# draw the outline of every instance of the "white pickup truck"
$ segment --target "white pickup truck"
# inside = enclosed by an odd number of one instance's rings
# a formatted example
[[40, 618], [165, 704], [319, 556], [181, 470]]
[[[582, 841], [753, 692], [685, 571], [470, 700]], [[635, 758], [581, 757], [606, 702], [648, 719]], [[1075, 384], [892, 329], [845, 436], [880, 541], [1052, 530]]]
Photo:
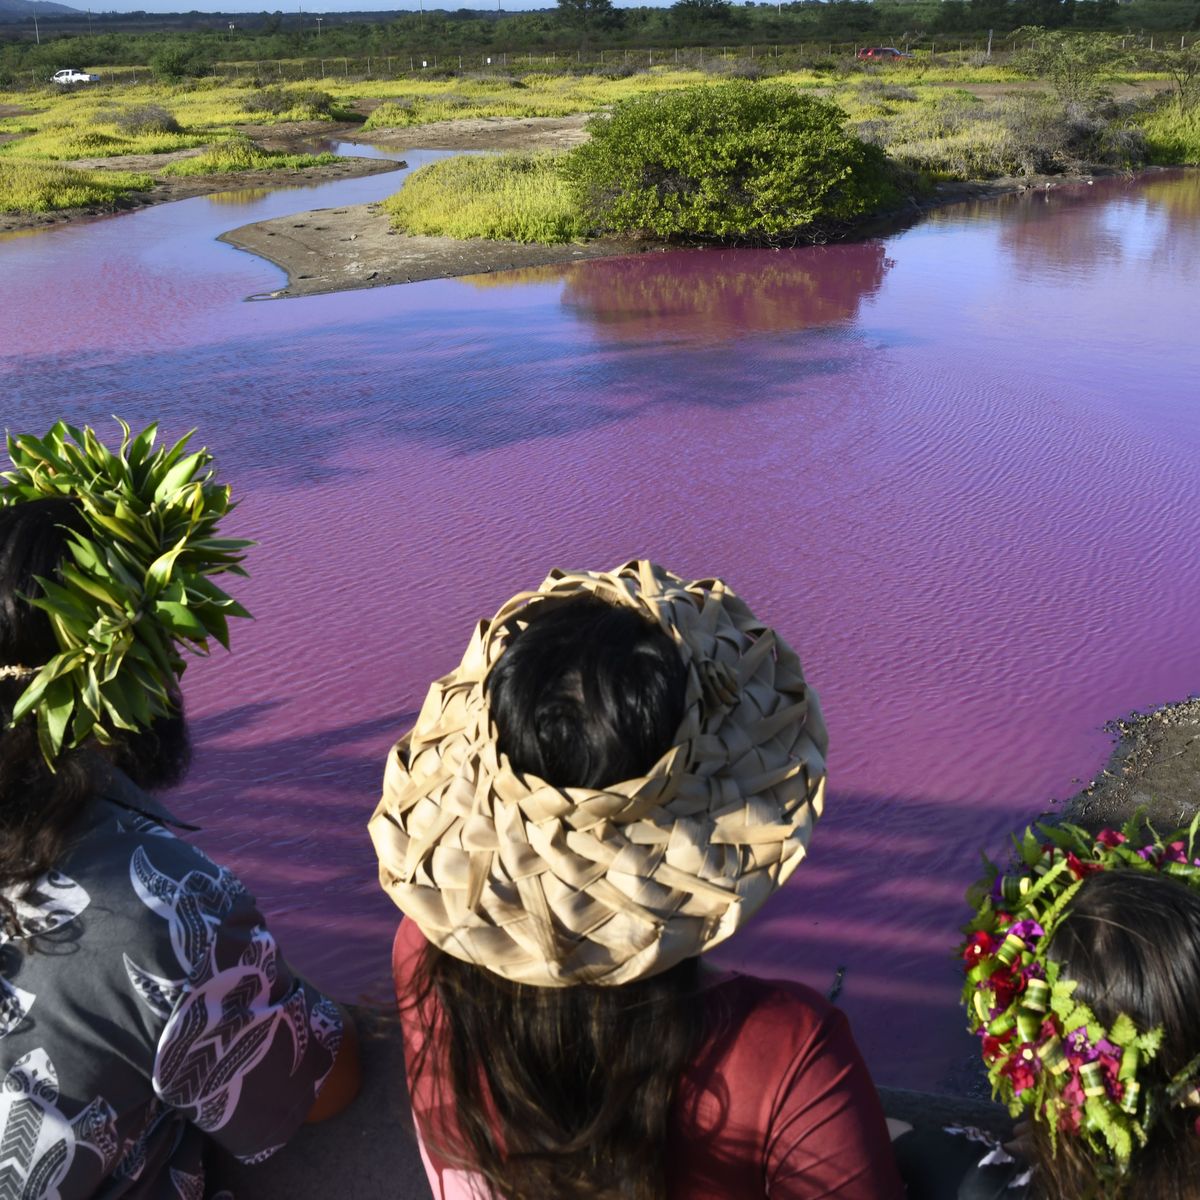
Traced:
[[100, 76], [71, 69], [65, 69], [57, 71], [52, 77], [53, 82], [64, 85], [99, 81]]

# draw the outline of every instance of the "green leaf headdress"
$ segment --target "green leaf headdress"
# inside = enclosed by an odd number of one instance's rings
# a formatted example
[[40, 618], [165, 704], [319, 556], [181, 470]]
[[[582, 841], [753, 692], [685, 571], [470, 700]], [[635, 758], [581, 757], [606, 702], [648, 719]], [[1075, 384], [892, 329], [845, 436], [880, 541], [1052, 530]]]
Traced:
[[48, 615], [61, 651], [41, 665], [14, 707], [12, 723], [36, 712], [40, 747], [51, 765], [65, 746], [74, 747], [91, 738], [107, 745], [121, 731], [135, 731], [170, 713], [177, 681], [187, 667], [179, 648], [205, 654], [210, 636], [228, 649], [228, 618], [250, 616], [210, 578], [223, 573], [246, 574], [240, 564], [248, 541], [216, 537], [218, 523], [232, 507], [229, 487], [215, 483], [207, 449], [184, 454], [191, 433], [169, 448], [155, 448], [156, 423], [134, 436], [126, 423], [118, 420], [124, 435], [116, 453], [108, 449], [89, 426], [81, 430], [59, 421], [42, 439], [26, 435], [6, 438], [13, 469], [0, 474], [0, 507], [49, 497], [69, 499], [79, 507], [88, 532], [69, 531], [59, 580], [37, 578], [43, 594], [29, 601]]
[[1060, 1136], [1077, 1137], [1088, 1146], [1100, 1177], [1116, 1186], [1129, 1170], [1132, 1155], [1168, 1108], [1200, 1106], [1200, 1054], [1163, 1084], [1147, 1086], [1147, 1067], [1159, 1056], [1163, 1029], [1144, 1029], [1122, 1012], [1109, 1029], [1076, 997], [1077, 981], [1068, 978], [1048, 949], [1086, 878], [1098, 872], [1124, 871], [1167, 876], [1200, 892], [1200, 814], [1189, 827], [1161, 836], [1144, 824], [1140, 811], [1121, 830], [1104, 829], [1094, 836], [1075, 825], [1041, 825], [1015, 840], [1015, 862], [1005, 872], [985, 859], [986, 875], [967, 895], [977, 914], [964, 930], [967, 939], [962, 949], [966, 976], [963, 997], [971, 1031], [978, 1036], [993, 1091], [1015, 1117], [1023, 1113], [1042, 1123], [1053, 1146]]

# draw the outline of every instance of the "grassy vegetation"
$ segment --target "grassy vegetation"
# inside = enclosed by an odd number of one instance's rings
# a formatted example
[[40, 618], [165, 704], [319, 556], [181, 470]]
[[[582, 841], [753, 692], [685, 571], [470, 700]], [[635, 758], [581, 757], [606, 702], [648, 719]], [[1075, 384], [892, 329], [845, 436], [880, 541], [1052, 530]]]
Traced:
[[152, 185], [152, 179], [144, 174], [76, 169], [37, 161], [7, 159], [0, 162], [0, 213], [39, 213], [77, 207], [109, 206], [132, 191], [148, 190]]
[[505, 155], [460, 157], [433, 163], [413, 173], [402, 190], [383, 204], [397, 229], [413, 234], [555, 243], [574, 241], [588, 232], [585, 221], [576, 208], [561, 173], [562, 156], [549, 153], [533, 154], [514, 153]]
[[1187, 106], [1173, 100], [1156, 108], [1141, 118], [1140, 125], [1145, 137], [1151, 162], [1159, 165], [1200, 164], [1200, 105]]
[[[436, 72], [370, 81], [342, 77], [266, 86], [251, 76], [252, 64], [240, 80], [209, 78], [180, 82], [104, 83], [68, 92], [46, 86], [4, 94], [6, 103], [24, 112], [0, 119], [0, 134], [16, 135], [0, 147], [0, 163], [17, 159], [48, 164], [132, 154], [154, 154], [215, 144], [213, 154], [173, 165], [170, 172], [184, 174], [309, 165], [320, 159], [254, 157], [237, 137], [247, 125], [349, 118], [356, 103], [380, 101], [363, 127], [366, 132], [464, 118], [560, 116], [602, 110], [652, 92], [669, 92], [739, 76], [762, 80], [833, 101], [848, 114], [849, 129], [912, 169], [933, 178], [962, 179], [1065, 169], [1086, 161], [1135, 166], [1147, 152], [1154, 162], [1200, 162], [1197, 110], [1182, 104], [1137, 110], [1099, 104], [1072, 105], [1047, 97], [974, 97], [965, 85], [1018, 83], [1023, 76], [998, 62], [972, 63], [971, 55], [939, 55], [936, 64], [927, 54], [899, 64], [857, 64], [847, 56], [812, 59], [795, 69], [786, 58], [726, 59], [711, 56], [645, 69], [621, 62], [603, 70]], [[526, 164], [519, 171], [475, 177], [481, 190], [521, 187], [541, 198], [528, 200], [530, 216], [515, 218], [518, 227], [560, 227], [552, 169]], [[1106, 67], [1105, 82], [1149, 78], [1134, 62]]]
[[245, 139], [232, 139], [216, 145], [200, 155], [178, 160], [164, 167], [160, 173], [165, 176], [186, 177], [254, 170], [294, 170], [337, 162], [339, 157], [333, 153], [311, 154], [291, 154], [261, 150]]

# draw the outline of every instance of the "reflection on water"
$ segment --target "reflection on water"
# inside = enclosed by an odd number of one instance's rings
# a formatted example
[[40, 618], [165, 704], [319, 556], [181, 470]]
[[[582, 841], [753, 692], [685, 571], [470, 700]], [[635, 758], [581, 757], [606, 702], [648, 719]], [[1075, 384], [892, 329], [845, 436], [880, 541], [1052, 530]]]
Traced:
[[705, 253], [653, 254], [572, 264], [527, 276], [516, 271], [517, 279], [541, 282], [556, 276], [564, 281], [563, 304], [616, 339], [649, 341], [706, 334], [723, 337], [742, 332], [762, 333], [800, 329], [854, 319], [864, 299], [876, 294], [890, 265], [880, 241], [850, 245], [783, 250], [710, 251]]
[[[832, 738], [828, 810], [795, 879], [720, 956], [727, 963], [827, 987], [844, 966], [843, 1005], [880, 1080], [906, 1086], [953, 1086], [969, 1050], [956, 1007], [958, 980], [951, 953], [980, 845], [1001, 854], [1007, 833], [1102, 765], [1109, 717], [1198, 690], [1200, 569], [1196, 320], [1197, 174], [1177, 172], [946, 210], [902, 233], [860, 245], [779, 251], [678, 252], [248, 306], [241, 297], [270, 286], [276, 269], [212, 240], [244, 220], [387, 195], [396, 175], [246, 199], [239, 207], [192, 201], [3, 244], [5, 425], [42, 430], [53, 414], [80, 423], [161, 418], [169, 435], [197, 424], [241, 499], [231, 531], [258, 539], [239, 595], [258, 618], [238, 629], [234, 654], [193, 666], [185, 685], [198, 736], [195, 774], [172, 805], [204, 827], [202, 842], [245, 874], [299, 966], [342, 995], [386, 994], [393, 910], [379, 892], [366, 831], [388, 745], [411, 721], [429, 682], [456, 662], [473, 622], [553, 566], [606, 566], [643, 554], [694, 577], [722, 574], [798, 647], [825, 707]], [[89, 284], [63, 293], [65, 274]]]
[[1200, 278], [1200, 172], [1170, 171], [1135, 180], [1108, 180], [1102, 184], [1105, 203], [1095, 203], [1095, 187], [1075, 186], [1002, 197], [993, 201], [978, 201], [931, 214], [932, 224], [955, 224], [967, 213], [972, 220], [994, 221], [1003, 225], [1003, 245], [1030, 279], [1037, 279], [1050, 267], [1075, 280], [1131, 268], [1135, 263], [1150, 271], [1160, 270], [1165, 262]]
[[268, 196], [276, 189], [259, 187], [237, 189], [213, 194], [207, 197], [210, 203], [217, 205], [236, 205], [251, 204]]

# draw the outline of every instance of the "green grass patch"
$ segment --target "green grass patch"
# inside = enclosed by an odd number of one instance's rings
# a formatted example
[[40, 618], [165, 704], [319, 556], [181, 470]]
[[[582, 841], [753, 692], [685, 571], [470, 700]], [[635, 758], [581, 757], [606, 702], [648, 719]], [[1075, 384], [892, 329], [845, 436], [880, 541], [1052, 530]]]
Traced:
[[397, 229], [411, 234], [551, 243], [571, 242], [589, 232], [571, 199], [560, 173], [561, 155], [515, 153], [455, 158], [430, 164], [411, 174], [400, 191], [383, 203]]
[[1141, 118], [1139, 123], [1145, 136], [1151, 162], [1159, 165], [1200, 164], [1200, 106], [1185, 107], [1172, 100], [1150, 111]]
[[185, 177], [256, 170], [296, 170], [308, 167], [324, 165], [339, 161], [339, 156], [331, 153], [313, 154], [292, 154], [261, 150], [242, 138], [217, 144], [198, 156], [179, 160], [166, 166], [161, 173], [165, 175]]
[[95, 170], [83, 170], [36, 161], [8, 159], [0, 161], [0, 213], [38, 213], [70, 208], [107, 205], [119, 200], [130, 192], [148, 190], [152, 185], [151, 177], [141, 174]]

